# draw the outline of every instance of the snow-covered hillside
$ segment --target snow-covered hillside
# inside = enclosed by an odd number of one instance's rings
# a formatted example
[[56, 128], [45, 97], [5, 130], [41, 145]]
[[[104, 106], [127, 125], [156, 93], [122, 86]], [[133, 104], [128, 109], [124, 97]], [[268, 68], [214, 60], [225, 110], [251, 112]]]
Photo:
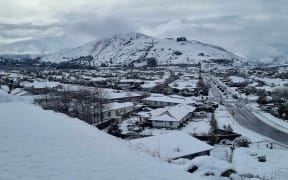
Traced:
[[[238, 61], [242, 59], [222, 48], [215, 46], [206, 44], [196, 41], [190, 40], [177, 42], [177, 39], [158, 39], [138, 33], [128, 33], [126, 34], [115, 35], [114, 37], [87, 44], [73, 49], [69, 49], [53, 54], [48, 55], [42, 58], [43, 61], [58, 62], [68, 61], [77, 59], [81, 57], [92, 56], [93, 58], [90, 65], [100, 65], [103, 63], [107, 65], [127, 65], [132, 63], [136, 66], [146, 64], [146, 58], [156, 58], [158, 64], [192, 64], [197, 63], [203, 60], [218, 59], [222, 59]], [[87, 65], [90, 64], [85, 60], [80, 63]]]
[[160, 180], [177, 179], [200, 179], [193, 175], [189, 174], [182, 170], [176, 169], [167, 163], [162, 162], [143, 153], [139, 153], [130, 149], [128, 144], [123, 141], [113, 137], [77, 119], [70, 118], [65, 115], [43, 110], [31, 104], [18, 102], [0, 103], [0, 160], [0, 180], [88, 180], [94, 179], [109, 180], [115, 179], [122, 180], [133, 180], [137, 179], [141, 180], [154, 179]]
[[21, 40], [19, 41], [8, 43], [0, 43], [0, 54], [9, 54], [13, 55], [24, 54], [37, 54], [42, 55], [48, 53], [54, 53], [64, 49], [71, 48], [72, 48], [83, 43], [84, 41], [82, 43], [78, 41], [68, 38], [64, 36], [53, 36], [55, 37], [50, 37], [34, 39]]

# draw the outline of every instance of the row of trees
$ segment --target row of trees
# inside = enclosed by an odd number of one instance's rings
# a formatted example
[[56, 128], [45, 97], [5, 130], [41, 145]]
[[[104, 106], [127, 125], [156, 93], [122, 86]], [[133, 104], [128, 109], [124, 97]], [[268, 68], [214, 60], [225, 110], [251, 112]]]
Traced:
[[[279, 103], [284, 103], [288, 101], [288, 88], [278, 88], [269, 93], [263, 89], [258, 90], [256, 91], [256, 95], [259, 96], [258, 100], [256, 101], [260, 104], [274, 103], [278, 104]], [[267, 96], [271, 96], [271, 98], [269, 101], [267, 97]]]
[[288, 88], [277, 88], [268, 95], [272, 95], [271, 96], [270, 100], [267, 95], [269, 94], [264, 90], [260, 91], [260, 93], [258, 92], [259, 97], [257, 100], [258, 103], [262, 105], [264, 105], [268, 103], [274, 103], [274, 107], [271, 111], [272, 114], [280, 118], [284, 119], [288, 119]]
[[70, 116], [78, 118], [90, 124], [97, 124], [103, 122], [103, 114], [104, 110], [107, 106], [105, 100], [106, 95], [101, 88], [97, 88], [92, 90], [85, 89], [81, 89], [77, 91], [74, 91], [64, 88], [64, 90], [59, 92], [59, 91], [46, 94], [41, 99], [37, 99], [36, 102], [41, 105], [44, 109], [55, 110], [53, 111], [64, 113]]

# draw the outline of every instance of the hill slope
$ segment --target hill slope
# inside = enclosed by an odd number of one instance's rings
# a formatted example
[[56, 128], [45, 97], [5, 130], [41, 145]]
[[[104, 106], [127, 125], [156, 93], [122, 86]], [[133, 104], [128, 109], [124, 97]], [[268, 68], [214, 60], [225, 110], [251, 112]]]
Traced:
[[[239, 61], [242, 59], [222, 48], [215, 46], [206, 44], [196, 41], [190, 40], [177, 42], [176, 39], [158, 39], [138, 33], [129, 33], [125, 34], [115, 35], [114, 37], [86, 44], [77, 48], [71, 49], [48, 55], [42, 58], [43, 61], [47, 61], [59, 63], [72, 60], [80, 64], [98, 66], [102, 64], [111, 65], [128, 65], [132, 63], [137, 66], [146, 64], [146, 59], [154, 57], [159, 65], [176, 64], [193, 64], [203, 61], [201, 60], [222, 59]], [[86, 57], [90, 55], [93, 59], [88, 60], [80, 57]]]
[[22, 40], [20, 41], [9, 43], [0, 44], [0, 54], [9, 54], [13, 55], [18, 54], [37, 54], [41, 55], [49, 53], [55, 53], [61, 50], [62, 49], [72, 48], [76, 46], [77, 45], [81, 44], [81, 42], [76, 42], [76, 40], [71, 40], [71, 39], [64, 36], [54, 36], [56, 37], [51, 37], [35, 39]]
[[0, 139], [1, 143], [0, 150], [0, 179], [21, 180], [47, 180], [51, 179], [74, 180], [89, 180], [93, 179], [110, 180], [115, 179], [124, 180], [133, 180], [137, 179], [141, 180], [154, 179], [164, 180], [173, 179], [200, 179], [185, 172], [174, 168], [167, 163], [162, 162], [143, 153], [139, 153], [130, 149], [128, 145], [122, 141], [106, 134], [91, 126], [79, 120], [68, 117], [62, 114], [57, 114], [51, 111], [45, 111], [32, 105], [18, 102], [8, 103], [0, 103]]

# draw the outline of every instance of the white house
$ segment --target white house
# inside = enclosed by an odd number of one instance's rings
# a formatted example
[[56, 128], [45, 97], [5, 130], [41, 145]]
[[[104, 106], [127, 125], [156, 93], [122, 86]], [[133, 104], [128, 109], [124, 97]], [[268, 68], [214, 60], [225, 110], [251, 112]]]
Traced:
[[197, 98], [195, 97], [187, 97], [179, 96], [175, 95], [167, 96], [160, 94], [152, 94], [152, 95], [142, 100], [143, 104], [156, 107], [160, 107], [171, 106], [179, 104], [192, 104], [196, 102]]
[[173, 106], [162, 108], [156, 109], [150, 112], [151, 114], [149, 121], [151, 121], [152, 126], [156, 128], [169, 128], [176, 129], [180, 127], [184, 122], [190, 120], [192, 117], [193, 113], [196, 108], [189, 105], [183, 104], [179, 104], [175, 106]]
[[180, 78], [182, 79], [178, 79], [169, 84], [169, 87], [175, 89], [182, 90], [186, 89], [191, 91], [195, 91], [193, 90], [197, 89], [197, 81], [198, 83], [199, 79], [192, 79], [185, 77]]
[[154, 156], [158, 156], [160, 158], [164, 160], [172, 160], [181, 158], [192, 159], [195, 157], [203, 155], [209, 155], [213, 147], [183, 132], [179, 131], [169, 133], [137, 139], [132, 140], [130, 141], [133, 148], [137, 150], [146, 152]]
[[109, 102], [116, 102], [114, 101], [122, 102], [135, 101], [140, 99], [144, 96], [142, 94], [134, 92], [128, 91], [117, 90], [111, 89], [103, 89], [104, 94], [106, 94], [105, 100]]
[[106, 120], [113, 119], [117, 119], [126, 114], [135, 110], [135, 107], [133, 103], [131, 102], [117, 103], [119, 102], [114, 102], [106, 105], [103, 111], [103, 118], [104, 122]]

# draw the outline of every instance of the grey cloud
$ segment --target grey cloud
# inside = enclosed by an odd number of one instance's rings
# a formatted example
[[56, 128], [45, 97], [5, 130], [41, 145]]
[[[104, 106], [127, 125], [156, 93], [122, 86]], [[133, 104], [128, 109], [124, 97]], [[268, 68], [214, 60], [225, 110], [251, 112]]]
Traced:
[[[27, 19], [33, 19], [29, 13], [22, 23], [12, 24], [7, 23], [9, 17], [6, 18], [6, 24], [0, 21], [0, 29], [1, 39], [34, 38], [38, 38], [62, 35], [82, 43], [124, 32], [133, 31], [138, 31], [149, 35], [161, 37], [184, 35], [190, 38], [222, 46], [227, 49], [241, 55], [250, 57], [281, 56], [288, 56], [288, 39], [286, 33], [288, 26], [288, 13], [286, 9], [288, 5], [288, 1], [282, 0], [275, 1], [267, 0], [245, 0], [241, 1], [237, 0], [181, 0], [177, 1], [173, 0], [120, 0], [109, 0], [101, 2], [93, 0], [68, 0], [58, 1], [54, 0], [48, 1], [41, 0], [38, 4], [45, 3], [45, 7], [42, 6], [36, 11], [39, 19], [47, 23], [39, 23], [37, 20], [27, 23]], [[21, 0], [12, 0], [17, 6], [14, 10], [23, 6], [20, 14], [23, 16], [23, 13], [27, 12], [24, 2], [17, 4], [16, 2]], [[11, 21], [16, 19], [17, 11], [16, 14], [11, 15]], [[27, 0], [31, 4], [37, 6], [34, 0]], [[21, 20], [20, 15], [17, 20]], [[0, 9], [5, 7], [2, 5]]]
[[[134, 28], [132, 24], [130, 24], [123, 20], [116, 17], [100, 17], [99, 15], [91, 13], [85, 13], [81, 14], [66, 14], [63, 18], [63, 24], [62, 26], [66, 34], [69, 35], [73, 36], [77, 35], [81, 37], [87, 36], [87, 38], [91, 37], [91, 40], [98, 39], [105, 37], [111, 36], [116, 33], [123, 33], [127, 32], [136, 31], [135, 26]], [[71, 22], [70, 19], [74, 19]]]

